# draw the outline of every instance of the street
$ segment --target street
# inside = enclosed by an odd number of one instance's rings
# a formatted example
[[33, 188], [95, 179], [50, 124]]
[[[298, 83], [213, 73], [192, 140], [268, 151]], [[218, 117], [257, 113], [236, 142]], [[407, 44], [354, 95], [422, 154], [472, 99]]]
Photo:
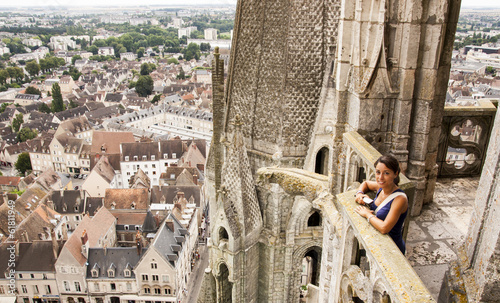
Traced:
[[205, 269], [208, 267], [208, 263], [209, 259], [208, 250], [206, 245], [200, 245], [199, 247], [200, 259], [196, 263], [192, 272], [190, 278], [188, 285], [188, 295], [183, 297], [182, 302], [188, 303], [192, 303], [196, 302], [200, 291], [204, 274]]

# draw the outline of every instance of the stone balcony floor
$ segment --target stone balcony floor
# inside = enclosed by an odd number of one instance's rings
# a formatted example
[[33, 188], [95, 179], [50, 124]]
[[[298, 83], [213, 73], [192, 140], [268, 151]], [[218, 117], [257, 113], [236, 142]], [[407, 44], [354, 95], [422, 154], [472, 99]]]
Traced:
[[450, 261], [456, 259], [455, 246], [464, 239], [468, 228], [476, 192], [479, 182], [479, 177], [470, 178], [438, 179], [434, 195], [434, 202], [424, 205], [420, 216], [411, 218], [406, 244], [408, 260], [436, 300], [437, 300], [444, 275]]

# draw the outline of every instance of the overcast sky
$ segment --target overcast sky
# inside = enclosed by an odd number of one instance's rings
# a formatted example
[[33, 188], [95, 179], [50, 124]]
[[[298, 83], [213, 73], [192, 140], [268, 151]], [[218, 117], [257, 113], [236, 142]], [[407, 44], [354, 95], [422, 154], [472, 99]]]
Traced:
[[[104, 1], [100, 0], [18, 0], [16, 1], [2, 1], [1, 6], [133, 6], [156, 5], [200, 5], [213, 4], [211, 5], [224, 4], [235, 5], [237, 0], [145, 0], [141, 1], [133, 0], [108, 0]], [[462, 7], [495, 7], [500, 8], [500, 1], [496, 0], [462, 0]]]

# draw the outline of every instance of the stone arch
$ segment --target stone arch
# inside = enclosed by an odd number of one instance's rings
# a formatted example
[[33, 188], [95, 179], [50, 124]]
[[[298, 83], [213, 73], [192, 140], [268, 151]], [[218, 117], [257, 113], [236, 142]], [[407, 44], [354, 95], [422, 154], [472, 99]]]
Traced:
[[307, 220], [311, 214], [315, 211], [312, 207], [312, 203], [308, 201], [305, 197], [301, 196], [297, 196], [293, 205], [291, 215], [287, 224], [287, 244], [293, 244], [296, 236], [302, 233], [307, 226]]
[[322, 146], [316, 153], [315, 160], [315, 164], [314, 169], [315, 173], [316, 173], [324, 175], [328, 175], [329, 162], [330, 154], [330, 148], [327, 146]]
[[299, 302], [299, 292], [301, 284], [302, 264], [303, 259], [307, 256], [313, 251], [317, 259], [315, 265], [316, 268], [313, 271], [316, 279], [319, 282], [321, 264], [322, 248], [322, 240], [320, 239], [318, 240], [314, 239], [297, 248], [294, 252], [292, 258], [292, 262], [290, 277], [288, 298], [287, 302]]
[[373, 288], [373, 302], [376, 303], [390, 303], [391, 299], [385, 286], [383, 282], [380, 278], [375, 281]]
[[340, 302], [344, 303], [353, 302], [373, 302], [373, 288], [371, 284], [369, 279], [365, 276], [359, 267], [355, 265], [350, 265], [342, 274], [340, 285]]
[[220, 262], [217, 266], [216, 287], [217, 302], [224, 303], [231, 303], [232, 301], [233, 284], [230, 280], [230, 272], [228, 267], [225, 262]]
[[308, 218], [307, 223], [307, 227], [318, 227], [322, 225], [322, 220], [319, 211], [313, 211], [313, 212]]
[[220, 226], [218, 230], [218, 237], [219, 243], [222, 240], [229, 240], [229, 235], [226, 229], [222, 226]]

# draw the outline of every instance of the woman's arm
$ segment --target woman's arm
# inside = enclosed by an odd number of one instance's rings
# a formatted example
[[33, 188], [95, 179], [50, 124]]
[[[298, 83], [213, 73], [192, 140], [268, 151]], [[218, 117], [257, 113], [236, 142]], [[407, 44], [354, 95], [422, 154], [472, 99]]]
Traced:
[[365, 181], [361, 183], [355, 196], [355, 201], [360, 204], [364, 205], [363, 198], [365, 197], [369, 197], [365, 194], [370, 191], [375, 191], [379, 189], [380, 187], [377, 182], [373, 181]]
[[406, 211], [408, 207], [408, 203], [406, 197], [402, 196], [397, 196], [394, 200], [391, 205], [391, 207], [388, 214], [384, 221], [374, 216], [373, 212], [362, 206], [358, 206], [355, 210], [357, 213], [366, 218], [370, 218], [369, 223], [371, 224], [378, 230], [383, 234], [388, 233], [392, 229], [399, 219], [400, 215]]

